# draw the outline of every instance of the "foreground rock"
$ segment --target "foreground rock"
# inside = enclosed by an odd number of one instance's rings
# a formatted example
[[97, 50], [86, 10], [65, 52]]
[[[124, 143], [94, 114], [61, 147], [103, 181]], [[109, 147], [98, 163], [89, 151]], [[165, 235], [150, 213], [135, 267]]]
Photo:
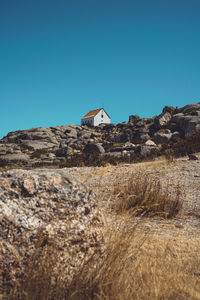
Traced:
[[[102, 223], [101, 216], [97, 209], [97, 198], [87, 187], [81, 184], [71, 176], [62, 171], [44, 170], [27, 171], [18, 169], [2, 173], [0, 179], [0, 204], [1, 214], [0, 218], [1, 232], [1, 254], [3, 261], [4, 287], [6, 286], [8, 290], [4, 290], [5, 299], [10, 299], [14, 287], [16, 279], [21, 277], [27, 262], [34, 253], [36, 245], [40, 248], [41, 256], [50, 243], [54, 244], [56, 248], [56, 256], [55, 275], [58, 270], [70, 280], [74, 273], [80, 265], [84, 258], [101, 248], [102, 238], [100, 231]], [[38, 238], [40, 242], [38, 245]]]

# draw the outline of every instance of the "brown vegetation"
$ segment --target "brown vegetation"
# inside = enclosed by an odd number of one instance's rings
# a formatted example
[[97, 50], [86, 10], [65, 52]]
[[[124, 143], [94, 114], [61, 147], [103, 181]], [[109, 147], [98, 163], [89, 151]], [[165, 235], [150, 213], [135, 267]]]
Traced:
[[152, 153], [144, 158], [138, 154], [134, 153], [132, 153], [128, 155], [121, 156], [101, 155], [97, 153], [83, 153], [81, 154], [75, 154], [68, 158], [66, 158], [64, 162], [61, 162], [60, 166], [61, 168], [66, 167], [74, 167], [95, 166], [104, 166], [108, 164], [115, 165], [119, 164], [120, 163], [134, 163], [153, 160], [157, 155], [156, 153]]
[[44, 244], [45, 234], [40, 235], [36, 251], [30, 259], [27, 265], [23, 278], [16, 283], [16, 288], [10, 299], [27, 300], [51, 300], [55, 299], [59, 300], [63, 299], [72, 300], [113, 300], [136, 299], [199, 299], [200, 293], [199, 285], [200, 263], [198, 252], [199, 239], [192, 239], [189, 244], [185, 236], [177, 236], [172, 239], [170, 237], [154, 236], [150, 234], [140, 234], [136, 232], [137, 227], [131, 229], [125, 221], [124, 227], [119, 223], [109, 227], [105, 234], [105, 249], [103, 255], [98, 254], [94, 255], [87, 259], [72, 280], [68, 280], [62, 276], [62, 270], [55, 271], [54, 266], [57, 258], [56, 245], [56, 236], [53, 244]]
[[166, 218], [170, 218], [176, 216], [180, 210], [182, 206], [182, 202], [180, 199], [180, 192], [178, 188], [174, 195], [170, 194], [167, 190], [162, 188], [160, 181], [147, 175], [143, 173], [132, 174], [125, 184], [121, 185], [116, 185], [114, 190], [114, 194], [117, 195], [117, 200], [114, 206], [115, 210], [119, 213], [130, 212], [136, 215], [149, 216], [161, 216]]
[[[177, 216], [182, 205], [178, 188], [174, 194], [169, 189], [164, 189], [160, 181], [155, 178], [140, 172], [125, 179], [125, 183], [114, 187], [114, 195], [110, 195], [116, 200], [113, 206], [113, 219], [105, 226], [103, 252], [97, 251], [85, 259], [82, 266], [72, 278], [68, 277], [65, 270], [69, 267], [65, 261], [59, 268], [55, 268], [58, 256], [58, 249], [59, 245], [56, 235], [47, 241], [46, 231], [39, 232], [35, 251], [27, 261], [23, 277], [18, 279], [11, 295], [5, 299], [14, 300], [84, 300], [105, 300], [144, 299], [191, 300], [200, 299], [200, 267], [199, 248], [200, 240], [199, 236], [193, 237], [188, 236], [184, 233], [168, 234], [156, 233], [133, 224], [134, 217], [138, 216], [171, 218]], [[143, 222], [145, 218], [138, 218]], [[2, 289], [8, 289], [4, 285]]]

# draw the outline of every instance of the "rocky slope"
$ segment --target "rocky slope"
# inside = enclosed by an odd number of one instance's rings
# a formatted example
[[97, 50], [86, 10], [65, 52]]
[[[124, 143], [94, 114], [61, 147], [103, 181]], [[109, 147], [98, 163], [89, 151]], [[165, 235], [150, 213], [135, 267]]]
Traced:
[[169, 106], [164, 107], [161, 114], [152, 118], [140, 118], [139, 116], [131, 115], [128, 122], [116, 124], [104, 124], [94, 128], [86, 126], [71, 125], [46, 128], [43, 127], [26, 130], [22, 130], [11, 132], [0, 141], [0, 166], [12, 165], [15, 164], [23, 166], [33, 166], [58, 165], [64, 160], [72, 156], [77, 153], [90, 152], [97, 152], [103, 155], [126, 155], [130, 153], [137, 153], [142, 156], [146, 156], [152, 151], [159, 151], [159, 146], [169, 142], [176, 142], [200, 131], [200, 103], [196, 104], [190, 104], [180, 108], [176, 108]]

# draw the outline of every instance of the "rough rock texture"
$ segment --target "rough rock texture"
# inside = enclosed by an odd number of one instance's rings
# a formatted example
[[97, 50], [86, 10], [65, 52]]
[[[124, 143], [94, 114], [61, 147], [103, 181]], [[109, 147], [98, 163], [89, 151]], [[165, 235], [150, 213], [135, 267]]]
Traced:
[[160, 144], [168, 143], [172, 137], [172, 133], [171, 132], [167, 133], [158, 132], [158, 134], [157, 132], [154, 136], [154, 139], [155, 143]]
[[158, 148], [157, 146], [147, 145], [139, 145], [141, 146], [137, 146], [135, 149], [135, 153], [142, 155], [140, 156], [144, 158], [154, 153], [158, 152]]
[[158, 129], [159, 129], [167, 125], [171, 118], [171, 115], [168, 111], [164, 113], [159, 116], [160, 117], [155, 118], [154, 123], [155, 128]]
[[29, 161], [30, 157], [26, 154], [20, 153], [10, 153], [12, 154], [7, 154], [0, 156], [0, 160], [1, 164], [6, 165], [6, 164], [15, 163], [20, 163], [25, 164]]
[[[138, 146], [143, 146], [148, 140], [152, 140], [157, 144], [161, 144], [170, 142], [175, 143], [179, 140], [187, 137], [200, 131], [200, 103], [196, 104], [190, 104], [180, 108], [169, 106], [165, 106], [160, 115], [150, 118], [141, 118], [136, 115], [130, 115], [129, 122], [124, 122], [117, 124], [102, 124], [96, 127], [72, 125], [60, 126], [47, 128], [43, 127], [39, 128], [33, 128], [29, 130], [22, 130], [11, 132], [0, 141], [0, 166], [11, 164], [35, 166], [59, 165], [61, 160], [74, 154], [81, 153], [87, 149], [89, 144], [94, 145], [99, 153], [103, 155], [104, 151], [95, 145], [102, 145], [108, 155], [115, 152], [119, 152], [119, 148], [121, 148], [121, 155], [124, 150], [124, 143], [132, 143]], [[108, 150], [118, 148], [112, 152]], [[26, 160], [24, 155], [28, 155]], [[132, 149], [125, 151], [134, 151]], [[16, 157], [20, 159], [11, 159]]]
[[100, 230], [102, 223], [101, 216], [97, 209], [97, 198], [87, 187], [81, 184], [71, 176], [64, 171], [42, 170], [28, 171], [17, 169], [10, 171], [1, 173], [0, 182], [0, 203], [1, 215], [0, 219], [1, 231], [1, 256], [3, 260], [4, 281], [7, 281], [8, 291], [5, 291], [8, 297], [4, 299], [9, 299], [8, 295], [12, 290], [16, 277], [20, 277], [23, 273], [27, 261], [33, 253], [35, 249], [35, 242], [40, 231], [45, 234], [45, 238], [40, 246], [42, 252], [51, 240], [57, 245], [57, 262], [55, 268], [55, 272], [63, 266], [64, 270], [70, 279], [81, 263], [85, 255], [92, 254], [94, 250], [100, 249], [102, 238]]
[[84, 149], [83, 150], [84, 153], [95, 153], [93, 152], [100, 153], [104, 153], [105, 151], [101, 144], [97, 143], [88, 142]]

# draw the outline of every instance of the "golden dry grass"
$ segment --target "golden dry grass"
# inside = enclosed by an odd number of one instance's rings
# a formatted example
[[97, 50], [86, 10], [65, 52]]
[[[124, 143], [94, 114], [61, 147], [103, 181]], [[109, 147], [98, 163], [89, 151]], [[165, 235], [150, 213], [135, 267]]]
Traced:
[[160, 216], [164, 217], [169, 218], [176, 216], [180, 210], [182, 206], [182, 202], [180, 199], [180, 191], [178, 188], [172, 195], [168, 190], [163, 188], [159, 180], [145, 173], [139, 172], [130, 176], [125, 183], [121, 184], [117, 184], [114, 189], [114, 193], [116, 196], [116, 200], [113, 206], [117, 213], [131, 212], [136, 215], [151, 216]]
[[[168, 190], [164, 190], [161, 184], [152, 177], [141, 177], [141, 173], [136, 173], [127, 178], [127, 183], [118, 186], [111, 198], [118, 198], [115, 204], [115, 210], [105, 226], [103, 252], [96, 252], [85, 259], [82, 265], [70, 280], [65, 271], [68, 267], [65, 261], [57, 270], [55, 267], [59, 258], [58, 249], [59, 245], [56, 235], [49, 243], [45, 244], [45, 231], [39, 234], [35, 251], [27, 262], [23, 278], [18, 279], [11, 295], [5, 299], [14, 300], [98, 300], [124, 300], [128, 299], [169, 300], [195, 300], [200, 299], [200, 237], [187, 235], [181, 228], [177, 231], [169, 230], [156, 233], [151, 226], [149, 230], [139, 224], [133, 226], [133, 219], [136, 214], [151, 216], [174, 217], [181, 207], [181, 203], [178, 192], [173, 198]], [[110, 173], [110, 165], [105, 169], [98, 169], [94, 176], [100, 177]], [[138, 221], [143, 223], [143, 218]], [[148, 225], [148, 219], [144, 220]]]
[[12, 295], [10, 299], [41, 300], [53, 299], [86, 300], [113, 300], [136, 299], [188, 299], [200, 299], [200, 265], [199, 248], [200, 238], [194, 238], [189, 241], [187, 237], [183, 235], [172, 236], [156, 236], [151, 234], [151, 232], [141, 234], [136, 231], [137, 227], [132, 228], [128, 227], [128, 223], [119, 222], [107, 228], [105, 235], [105, 246], [103, 255], [94, 255], [85, 261], [72, 280], [63, 279], [59, 271], [52, 273], [53, 266], [57, 258], [56, 252], [47, 246], [43, 256], [35, 256], [31, 258], [31, 262], [27, 267], [23, 280], [19, 283], [18, 292]]

